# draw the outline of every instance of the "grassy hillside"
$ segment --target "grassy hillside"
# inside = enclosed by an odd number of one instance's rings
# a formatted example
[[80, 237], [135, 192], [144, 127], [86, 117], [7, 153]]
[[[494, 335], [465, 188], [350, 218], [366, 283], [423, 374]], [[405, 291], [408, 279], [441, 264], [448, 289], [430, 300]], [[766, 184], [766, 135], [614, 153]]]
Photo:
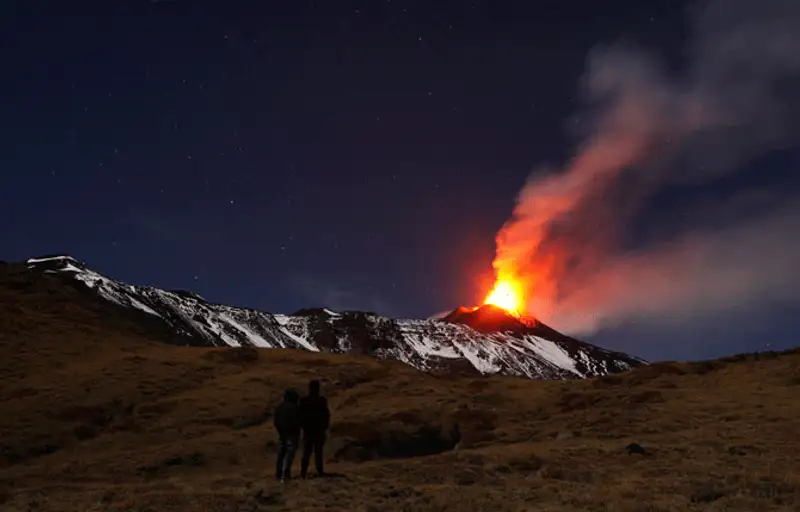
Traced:
[[[692, 364], [660, 363], [630, 373], [579, 382], [547, 382], [518, 379], [423, 375], [401, 363], [282, 350], [186, 348], [162, 344], [153, 331], [51, 276], [32, 277], [17, 267], [0, 267], [0, 511], [141, 511], [339, 510], [343, 511], [424, 510], [572, 510], [577, 511], [800, 510], [800, 350]], [[276, 441], [269, 414], [287, 386], [304, 387], [309, 378], [320, 378], [333, 408], [333, 429], [326, 449], [328, 468], [339, 477], [298, 481], [282, 486], [272, 480]], [[634, 441], [645, 448], [647, 455], [628, 454], [624, 447]]]

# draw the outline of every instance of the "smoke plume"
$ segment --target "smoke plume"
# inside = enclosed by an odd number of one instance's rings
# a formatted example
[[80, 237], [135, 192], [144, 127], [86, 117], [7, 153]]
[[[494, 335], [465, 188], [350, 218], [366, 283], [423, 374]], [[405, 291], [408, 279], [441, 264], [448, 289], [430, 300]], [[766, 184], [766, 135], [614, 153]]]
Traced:
[[747, 311], [769, 303], [796, 300], [800, 295], [800, 195], [791, 190], [756, 178], [767, 171], [760, 159], [773, 152], [800, 147], [800, 3], [796, 0], [713, 0], [699, 4], [690, 13], [692, 32], [681, 69], [667, 69], [656, 58], [639, 49], [620, 44], [594, 49], [587, 58], [587, 69], [580, 85], [586, 107], [579, 114], [583, 131], [575, 156], [561, 169], [534, 172], [520, 192], [513, 215], [497, 235], [496, 272], [525, 280], [528, 290], [528, 312], [564, 331], [584, 334], [634, 317], [671, 323]]

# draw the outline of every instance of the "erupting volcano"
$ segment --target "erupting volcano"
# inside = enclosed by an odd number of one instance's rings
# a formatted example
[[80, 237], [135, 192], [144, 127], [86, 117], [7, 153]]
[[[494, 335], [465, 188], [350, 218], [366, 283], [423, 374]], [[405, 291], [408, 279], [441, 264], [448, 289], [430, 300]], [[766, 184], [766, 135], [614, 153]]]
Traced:
[[518, 279], [498, 277], [493, 289], [487, 296], [483, 303], [486, 305], [494, 305], [518, 317], [524, 312], [525, 305], [524, 300], [524, 287]]
[[155, 339], [185, 345], [297, 349], [315, 352], [351, 353], [401, 361], [423, 371], [515, 375], [531, 378], [575, 379], [627, 370], [644, 363], [637, 358], [592, 346], [554, 331], [523, 311], [523, 280], [498, 280], [495, 291], [487, 299], [504, 305], [485, 304], [475, 307], [460, 307], [443, 317], [432, 319], [399, 319], [382, 316], [372, 312], [308, 308], [286, 315], [211, 303], [189, 291], [169, 291], [151, 287], [130, 285], [101, 275], [76, 259], [63, 255], [30, 259], [11, 266], [12, 274], [0, 263], [0, 291], [21, 277], [59, 289], [62, 284], [66, 295], [76, 288], [82, 292], [74, 300], [87, 300], [91, 308], [103, 308], [104, 316], [135, 321]]

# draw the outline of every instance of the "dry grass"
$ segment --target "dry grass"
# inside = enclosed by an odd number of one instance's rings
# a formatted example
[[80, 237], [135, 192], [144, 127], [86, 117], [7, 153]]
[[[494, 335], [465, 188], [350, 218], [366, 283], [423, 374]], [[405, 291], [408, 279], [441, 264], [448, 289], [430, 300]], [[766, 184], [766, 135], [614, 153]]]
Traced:
[[[399, 363], [280, 350], [182, 348], [157, 342], [158, 335], [53, 278], [30, 279], [0, 266], [0, 510], [12, 512], [40, 510], [76, 511], [311, 510], [373, 511], [396, 510], [568, 510], [581, 511], [800, 510], [800, 352], [766, 354], [695, 364], [661, 363], [629, 373], [580, 382], [546, 382], [507, 378], [440, 377], [421, 374]], [[344, 476], [278, 485], [271, 477], [276, 441], [268, 415], [286, 386], [303, 387], [309, 378], [321, 378], [332, 405], [334, 424], [326, 450], [329, 469]], [[645, 446], [648, 456], [628, 455], [624, 448], [631, 441]]]

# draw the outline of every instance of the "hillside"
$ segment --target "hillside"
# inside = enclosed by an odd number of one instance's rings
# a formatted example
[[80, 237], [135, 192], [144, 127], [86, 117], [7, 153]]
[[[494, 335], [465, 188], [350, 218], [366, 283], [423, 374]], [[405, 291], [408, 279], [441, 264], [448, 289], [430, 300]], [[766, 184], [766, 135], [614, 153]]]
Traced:
[[[143, 325], [138, 315], [111, 314], [105, 305], [50, 274], [35, 278], [0, 265], [0, 511], [176, 511], [335, 510], [339, 511], [528, 510], [606, 511], [757, 510], [797, 511], [800, 501], [800, 351], [743, 356], [694, 364], [657, 363], [629, 372], [585, 380], [541, 381], [510, 377], [425, 374], [401, 362], [356, 355], [277, 349], [185, 347], [154, 340], [155, 325]], [[287, 386], [303, 387], [311, 377], [321, 378], [333, 410], [333, 426], [326, 450], [329, 469], [341, 476], [278, 485], [272, 475], [275, 440], [268, 413]], [[648, 455], [628, 454], [624, 447], [633, 441], [644, 447]]]
[[163, 290], [155, 287], [131, 285], [102, 275], [70, 256], [51, 256], [33, 259], [9, 267], [10, 272], [34, 278], [43, 276], [58, 277], [65, 285], [77, 287], [89, 297], [101, 301], [113, 316], [123, 313], [147, 326], [154, 326], [153, 336], [169, 342], [201, 346], [250, 346], [262, 348], [293, 348], [319, 352], [360, 354], [401, 361], [417, 369], [429, 372], [452, 372], [522, 376], [534, 379], [577, 379], [625, 371], [645, 363], [641, 359], [588, 344], [561, 334], [532, 318], [524, 322], [501, 309], [491, 306], [458, 309], [443, 319], [395, 319], [364, 311], [335, 311], [325, 308], [307, 308], [290, 315], [273, 313], [209, 302], [192, 292]]

